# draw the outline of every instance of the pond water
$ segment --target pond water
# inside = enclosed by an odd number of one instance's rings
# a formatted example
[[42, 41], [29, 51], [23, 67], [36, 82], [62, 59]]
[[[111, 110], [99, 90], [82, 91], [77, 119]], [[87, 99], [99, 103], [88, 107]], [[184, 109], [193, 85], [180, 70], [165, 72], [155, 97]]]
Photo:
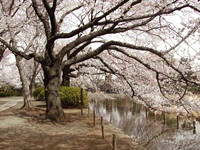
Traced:
[[106, 120], [113, 124], [115, 126], [119, 128], [123, 132], [133, 138], [133, 140], [137, 142], [148, 150], [200, 150], [200, 125], [198, 121], [194, 121], [190, 119], [182, 117], [177, 118], [176, 114], [163, 114], [165, 113], [156, 114], [147, 110], [147, 109], [137, 104], [132, 101], [123, 99], [117, 99], [115, 100], [103, 100], [105, 101], [99, 100], [91, 101], [89, 105], [91, 109], [95, 109], [97, 115], [102, 116]]

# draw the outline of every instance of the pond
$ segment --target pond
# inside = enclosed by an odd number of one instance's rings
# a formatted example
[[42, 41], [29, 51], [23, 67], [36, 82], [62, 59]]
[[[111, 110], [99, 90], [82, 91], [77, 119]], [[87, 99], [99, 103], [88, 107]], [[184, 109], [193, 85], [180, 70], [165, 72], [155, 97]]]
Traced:
[[198, 121], [194, 121], [188, 118], [179, 117], [175, 114], [163, 114], [165, 113], [156, 114], [147, 110], [147, 109], [142, 106], [137, 104], [132, 101], [124, 99], [118, 99], [114, 100], [94, 100], [89, 103], [90, 109], [95, 109], [97, 115], [101, 116], [119, 129], [126, 134], [130, 136], [133, 140], [137, 142], [148, 150], [200, 150], [200, 125]]

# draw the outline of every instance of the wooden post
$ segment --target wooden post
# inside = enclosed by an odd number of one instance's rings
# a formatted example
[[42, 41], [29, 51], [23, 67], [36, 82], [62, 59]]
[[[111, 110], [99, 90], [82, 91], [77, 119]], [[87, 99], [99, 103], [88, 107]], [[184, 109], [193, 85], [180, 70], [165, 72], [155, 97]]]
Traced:
[[116, 147], [116, 136], [117, 135], [113, 134], [113, 150], [114, 150], [118, 149]]
[[95, 119], [96, 115], [95, 117], [95, 106], [93, 109], [93, 124], [95, 127], [95, 121], [96, 123]]
[[101, 115], [101, 122], [102, 134], [102, 139], [104, 139], [104, 126], [103, 117]]
[[163, 115], [164, 117], [164, 127], [166, 124], [166, 116], [165, 111]]
[[177, 129], [179, 129], [179, 115], [177, 115]]
[[81, 114], [83, 117], [83, 88], [81, 88], [81, 98], [80, 96], [81, 102]]
[[193, 121], [193, 134], [196, 134], [196, 130], [195, 121]]
[[146, 118], [148, 118], [148, 111], [146, 107]]
[[88, 117], [90, 117], [90, 109], [88, 104]]
[[154, 121], [156, 121], [156, 112], [155, 111], [153, 112], [154, 116]]

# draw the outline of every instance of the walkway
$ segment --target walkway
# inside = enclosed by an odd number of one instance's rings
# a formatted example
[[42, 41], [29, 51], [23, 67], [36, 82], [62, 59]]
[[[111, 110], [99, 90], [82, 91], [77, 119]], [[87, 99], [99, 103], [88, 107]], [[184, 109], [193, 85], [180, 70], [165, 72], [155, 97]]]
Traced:
[[4, 104], [0, 105], [0, 112], [12, 107], [16, 105], [18, 101], [23, 101], [23, 97], [8, 97], [4, 98], [0, 98], [0, 102]]

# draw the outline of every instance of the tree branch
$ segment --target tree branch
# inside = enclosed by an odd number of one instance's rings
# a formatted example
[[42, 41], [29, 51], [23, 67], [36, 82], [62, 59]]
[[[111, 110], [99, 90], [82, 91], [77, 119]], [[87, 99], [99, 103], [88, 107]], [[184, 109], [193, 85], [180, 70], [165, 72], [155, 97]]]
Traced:
[[151, 14], [144, 15], [135, 17], [136, 16], [131, 17], [133, 16], [126, 18], [120, 18], [116, 20], [108, 20], [101, 22], [99, 22], [95, 25], [102, 25], [109, 24], [118, 23], [116, 22], [120, 23], [133, 21], [146, 19], [153, 18], [154, 18], [161, 15], [165, 14], [169, 14], [174, 12], [175, 11], [180, 10], [187, 7], [192, 7], [188, 4], [186, 4], [184, 5], [179, 7], [175, 7], [174, 9], [165, 10], [166, 8], [166, 6], [161, 8], [160, 10], [155, 13]]
[[[109, 73], [120, 76], [121, 77], [124, 79], [131, 89], [132, 93], [132, 97], [136, 96], [135, 95], [135, 92], [133, 86], [132, 85], [128, 80], [125, 75], [122, 74], [110, 67], [110, 65], [104, 61], [101, 57], [97, 56], [93, 58], [95, 59], [99, 59], [104, 66], [110, 70], [110, 71], [107, 70], [103, 68], [100, 68], [100, 69], [101, 71]], [[99, 68], [95, 67], [97, 66], [92, 65], [91, 66], [96, 68], [99, 69]]]
[[39, 32], [36, 26], [36, 32], [34, 36], [31, 40], [31, 41], [28, 45], [24, 51], [24, 53], [27, 53], [29, 49], [33, 46], [33, 41], [38, 37], [39, 33]]
[[44, 17], [46, 16], [41, 15], [43, 14], [39, 12], [39, 8], [38, 8], [36, 0], [32, 0], [32, 5], [35, 12], [38, 17], [43, 24], [45, 31], [45, 33], [48, 40], [50, 37], [50, 27], [48, 22], [46, 18]]
[[[107, 42], [101, 45], [100, 47], [93, 51], [86, 54], [80, 55], [81, 56], [76, 56], [64, 62], [65, 65], [71, 65], [88, 59], [93, 58], [93, 57], [98, 55], [99, 54], [103, 51], [110, 48], [108, 47], [114, 45], [116, 46], [119, 46], [128, 48], [141, 51], [148, 51], [160, 57], [162, 57], [163, 54], [162, 53], [151, 48], [139, 46], [131, 45], [133, 44], [126, 43], [115, 41], [110, 41], [108, 42]], [[113, 48], [111, 47], [110, 47], [111, 49]]]
[[68, 11], [63, 14], [58, 22], [58, 27], [59, 29], [62, 23], [63, 23], [64, 19], [67, 15], [80, 8], [84, 6], [83, 5], [79, 5], [81, 6], [78, 6]]
[[32, 58], [34, 58], [35, 54], [34, 56], [34, 53], [28, 54], [25, 53], [17, 50], [16, 48], [11, 46], [9, 43], [4, 40], [5, 39], [0, 38], [0, 42], [3, 44], [11, 51], [15, 54], [16, 54], [28, 60]]
[[69, 59], [73, 58], [74, 57], [82, 50], [91, 43], [91, 40], [88, 41], [79, 47], [74, 51], [72, 52], [68, 58]]
[[94, 32], [91, 33], [87, 35], [83, 36], [72, 42], [63, 47], [59, 53], [56, 55], [60, 58], [62, 58], [67, 53], [71, 50], [76, 47], [80, 44], [84, 42], [86, 42], [93, 39], [94, 38], [98, 36], [104, 35], [110, 33], [111, 29], [112, 31], [114, 26], [115, 28], [115, 25], [111, 26], [110, 28], [101, 30]]
[[57, 30], [56, 20], [55, 16], [54, 12], [55, 14], [56, 4], [57, 0], [55, 0], [53, 1], [53, 5], [51, 9], [50, 7], [46, 0], [42, 0], [45, 7], [47, 11], [50, 18], [51, 26], [51, 32], [50, 37], [54, 36], [56, 34]]
[[65, 61], [64, 62], [64, 67], [65, 65], [69, 66], [82, 61], [87, 60], [94, 57], [95, 56], [97, 56], [99, 54], [108, 47], [112, 44], [112, 42], [108, 42], [101, 45], [101, 46], [94, 51], [93, 51], [89, 53], [84, 54], [79, 56], [76, 56], [72, 58]]
[[4, 55], [4, 53], [6, 49], [7, 48], [2, 45], [0, 45], [0, 63]]
[[165, 55], [170, 52], [176, 48], [182, 43], [192, 34], [199, 28], [200, 24], [200, 22], [198, 22], [195, 26], [195, 27], [190, 30], [187, 35], [182, 38], [178, 43], [169, 49], [164, 52], [163, 51], [163, 55]]
[[[73, 36], [78, 34], [91, 27], [98, 23], [98, 21], [99, 21], [104, 18], [117, 9], [121, 6], [128, 2], [128, 0], [124, 0], [118, 4], [106, 12], [100, 16], [94, 19], [90, 22], [74, 30], [69, 33], [64, 33], [58, 34], [52, 37], [51, 40], [53, 41], [60, 38], [68, 38], [73, 37]], [[140, 0], [135, 1], [138, 3], [139, 3], [142, 1]]]

